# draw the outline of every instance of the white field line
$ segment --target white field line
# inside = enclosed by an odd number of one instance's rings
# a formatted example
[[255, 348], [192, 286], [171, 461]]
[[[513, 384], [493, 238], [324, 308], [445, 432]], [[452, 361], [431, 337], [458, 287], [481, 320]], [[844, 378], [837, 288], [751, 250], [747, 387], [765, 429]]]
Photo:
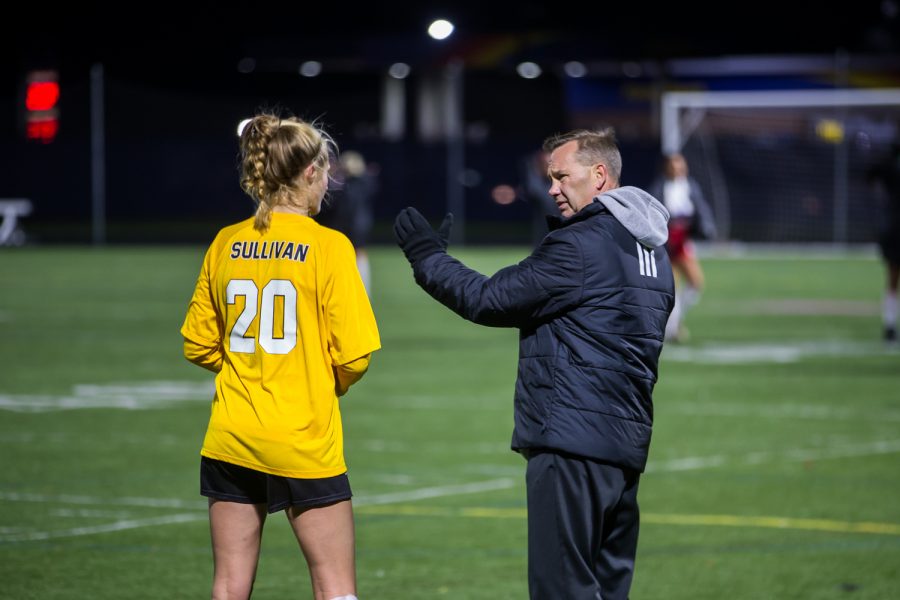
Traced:
[[482, 454], [493, 455], [511, 451], [509, 443], [495, 442], [482, 442], [471, 444], [467, 444], [464, 448], [460, 448], [458, 443], [444, 442], [433, 442], [426, 444], [411, 444], [403, 441], [372, 438], [361, 442], [359, 446], [367, 452], [402, 453], [407, 453], [414, 450], [416, 454], [438, 454], [443, 455], [451, 453], [462, 454]]
[[501, 478], [493, 480], [463, 484], [422, 488], [414, 490], [366, 496], [355, 496], [353, 501], [355, 505], [362, 506], [380, 505], [442, 497], [508, 489], [516, 486], [516, 480], [509, 478]]
[[120, 511], [108, 510], [84, 509], [60, 508], [53, 508], [48, 511], [48, 514], [53, 517], [72, 518], [88, 518], [121, 519], [130, 519], [135, 517], [133, 511], [118, 510]]
[[793, 418], [801, 419], [847, 421], [854, 420], [884, 422], [900, 422], [900, 411], [896, 410], [882, 411], [863, 406], [859, 407], [837, 407], [824, 405], [794, 404], [721, 404], [709, 402], [668, 404], [661, 402], [656, 404], [658, 414], [671, 411], [684, 415], [732, 417], [774, 418], [778, 419]]
[[872, 317], [880, 314], [881, 305], [879, 301], [811, 298], [766, 298], [766, 299], [718, 301], [713, 301], [703, 304], [704, 313], [720, 315], [772, 315], [795, 316], [829, 316]]
[[106, 446], [113, 444], [148, 446], [176, 446], [184, 443], [184, 439], [171, 434], [140, 434], [130, 431], [105, 433], [102, 439], [96, 437], [86, 441], [83, 431], [62, 432], [58, 431], [18, 431], [16, 432], [0, 433], [0, 444], [40, 444], [45, 447], [52, 444], [79, 445], [98, 445], [102, 444]]
[[199, 510], [207, 511], [208, 502], [193, 500], [189, 501], [171, 498], [153, 498], [131, 497], [112, 498], [62, 494], [56, 495], [10, 492], [0, 492], [0, 501], [35, 503], [47, 503], [77, 505], [110, 506], [126, 506], [148, 508], [169, 508]]
[[[215, 391], [213, 382], [148, 381], [110, 384], [78, 384], [73, 386], [69, 393], [59, 394], [18, 394], [0, 393], [0, 410], [19, 412], [43, 412], [80, 409], [107, 408], [127, 410], [145, 410], [166, 408], [189, 402], [211, 402]], [[511, 405], [510, 396], [505, 393], [494, 396], [466, 397], [464, 403], [457, 394], [387, 397], [377, 403], [375, 410], [402, 409], [460, 411], [507, 411]], [[360, 405], [354, 410], [365, 410], [366, 406]]]
[[728, 457], [721, 455], [704, 457], [689, 457], [659, 461], [649, 461], [645, 470], [648, 473], [661, 472], [671, 472], [691, 470], [696, 470], [721, 466], [729, 461]]
[[507, 411], [512, 404], [512, 395], [510, 390], [503, 390], [500, 394], [488, 396], [464, 396], [449, 394], [424, 394], [413, 396], [397, 396], [387, 397], [375, 404], [369, 403], [355, 408], [355, 410], [362, 410], [370, 406], [374, 410], [382, 410], [386, 408], [398, 409], [432, 410], [455, 411]]
[[[193, 513], [183, 513], [145, 519], [123, 519], [107, 524], [54, 531], [14, 531], [9, 528], [0, 529], [0, 542], [24, 542], [107, 533], [150, 526], [183, 523], [206, 519], [206, 502], [176, 499], [131, 497], [107, 498], [72, 495], [52, 495], [10, 492], [0, 492], [0, 501], [107, 506], [129, 506], [151, 508], [170, 508], [193, 509]], [[739, 456], [717, 455], [702, 457], [689, 457], [651, 462], [646, 472], [672, 472], [713, 468], [727, 464], [755, 465], [779, 460], [796, 462], [800, 461], [834, 459], [896, 453], [900, 452], [900, 439], [811, 449], [789, 449], [778, 452], [752, 452]], [[354, 504], [361, 507], [393, 504], [435, 498], [514, 488], [518, 480], [510, 477], [478, 482], [429, 487], [399, 492], [371, 495], [356, 495]]]
[[163, 408], [187, 402], [210, 402], [215, 391], [212, 381], [203, 382], [169, 381], [149, 381], [108, 384], [78, 384], [73, 386], [70, 393], [61, 395], [45, 394], [38, 395], [22, 394], [0, 394], [0, 409], [21, 412], [39, 412], [93, 408], [113, 408], [129, 410], [142, 410]]
[[191, 522], [206, 519], [207, 515], [198, 513], [181, 513], [179, 514], [169, 515], [144, 519], [130, 519], [120, 520], [105, 524], [92, 526], [72, 528], [52, 531], [37, 531], [0, 535], [0, 542], [15, 542], [40, 541], [59, 538], [74, 537], [104, 533], [115, 532], [145, 527]]
[[752, 452], [739, 456], [717, 455], [701, 457], [691, 457], [649, 462], [646, 472], [672, 472], [713, 468], [728, 464], [755, 465], [779, 461], [788, 462], [802, 462], [810, 460], [824, 460], [900, 453], [900, 440], [888, 440], [813, 449], [789, 449], [781, 451], [768, 451]]
[[[68, 495], [52, 495], [6, 492], [0, 492], [0, 501], [107, 506], [127, 506], [161, 508], [190, 508], [196, 512], [141, 519], [122, 519], [106, 524], [49, 531], [20, 531], [0, 530], [0, 542], [27, 542], [99, 534], [153, 526], [181, 523], [207, 519], [207, 502], [188, 502], [178, 499], [152, 498], [108, 498]], [[356, 506], [368, 506], [407, 502], [426, 499], [512, 488], [516, 483], [514, 479], [504, 478], [473, 483], [431, 487], [386, 494], [353, 497]]]
[[661, 361], [688, 362], [708, 364], [791, 363], [807, 358], [818, 357], [875, 356], [893, 352], [878, 342], [862, 342], [842, 340], [802, 340], [764, 343], [742, 344], [709, 343], [692, 347], [672, 345], [665, 346], [661, 355]]

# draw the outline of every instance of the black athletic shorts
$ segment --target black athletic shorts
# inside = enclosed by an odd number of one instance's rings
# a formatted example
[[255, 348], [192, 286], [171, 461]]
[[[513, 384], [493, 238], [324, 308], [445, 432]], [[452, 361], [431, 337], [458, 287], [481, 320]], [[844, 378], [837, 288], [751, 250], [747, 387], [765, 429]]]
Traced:
[[318, 479], [300, 479], [272, 475], [244, 467], [201, 456], [200, 481], [201, 495], [220, 500], [248, 504], [266, 504], [270, 514], [292, 506], [307, 508], [331, 504], [352, 498], [352, 494], [347, 474]]
[[885, 261], [892, 265], [900, 265], [900, 228], [895, 227], [885, 231], [880, 235], [879, 242], [880, 249]]

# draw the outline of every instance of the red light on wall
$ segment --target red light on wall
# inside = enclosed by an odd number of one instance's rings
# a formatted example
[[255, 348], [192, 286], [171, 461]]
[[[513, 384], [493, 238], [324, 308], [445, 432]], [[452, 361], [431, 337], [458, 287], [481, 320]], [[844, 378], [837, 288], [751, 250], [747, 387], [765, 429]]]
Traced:
[[45, 111], [53, 109], [56, 105], [59, 98], [59, 84], [55, 81], [35, 81], [28, 84], [26, 95], [26, 108], [30, 111]]
[[26, 125], [26, 137], [29, 139], [39, 141], [46, 144], [51, 142], [55, 139], [58, 129], [59, 124], [57, 119], [48, 119], [42, 120], [29, 121]]
[[47, 144], [54, 140], [59, 130], [59, 111], [60, 87], [58, 81], [58, 73], [54, 70], [38, 70], [27, 73], [25, 95], [25, 135], [27, 139]]

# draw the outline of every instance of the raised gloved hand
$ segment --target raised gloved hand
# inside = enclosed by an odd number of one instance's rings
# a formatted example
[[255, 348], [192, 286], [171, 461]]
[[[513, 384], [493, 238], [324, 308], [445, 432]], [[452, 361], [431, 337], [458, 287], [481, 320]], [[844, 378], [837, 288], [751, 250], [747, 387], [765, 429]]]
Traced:
[[449, 241], [449, 236], [453, 221], [452, 213], [447, 214], [436, 232], [424, 217], [415, 208], [407, 207], [401, 211], [395, 219], [394, 232], [399, 245], [412, 265], [436, 252], [446, 251]]

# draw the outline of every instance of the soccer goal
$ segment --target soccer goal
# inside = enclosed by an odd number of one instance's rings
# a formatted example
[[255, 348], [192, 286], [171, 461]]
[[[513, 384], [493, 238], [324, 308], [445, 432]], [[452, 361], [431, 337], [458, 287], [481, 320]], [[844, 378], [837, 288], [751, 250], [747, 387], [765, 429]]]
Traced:
[[693, 175], [704, 188], [713, 207], [721, 239], [751, 242], [795, 243], [800, 242], [863, 243], [875, 240], [881, 214], [876, 189], [866, 177], [871, 166], [884, 157], [892, 141], [900, 138], [900, 89], [670, 92], [662, 94], [660, 119], [663, 151], [684, 153]]

